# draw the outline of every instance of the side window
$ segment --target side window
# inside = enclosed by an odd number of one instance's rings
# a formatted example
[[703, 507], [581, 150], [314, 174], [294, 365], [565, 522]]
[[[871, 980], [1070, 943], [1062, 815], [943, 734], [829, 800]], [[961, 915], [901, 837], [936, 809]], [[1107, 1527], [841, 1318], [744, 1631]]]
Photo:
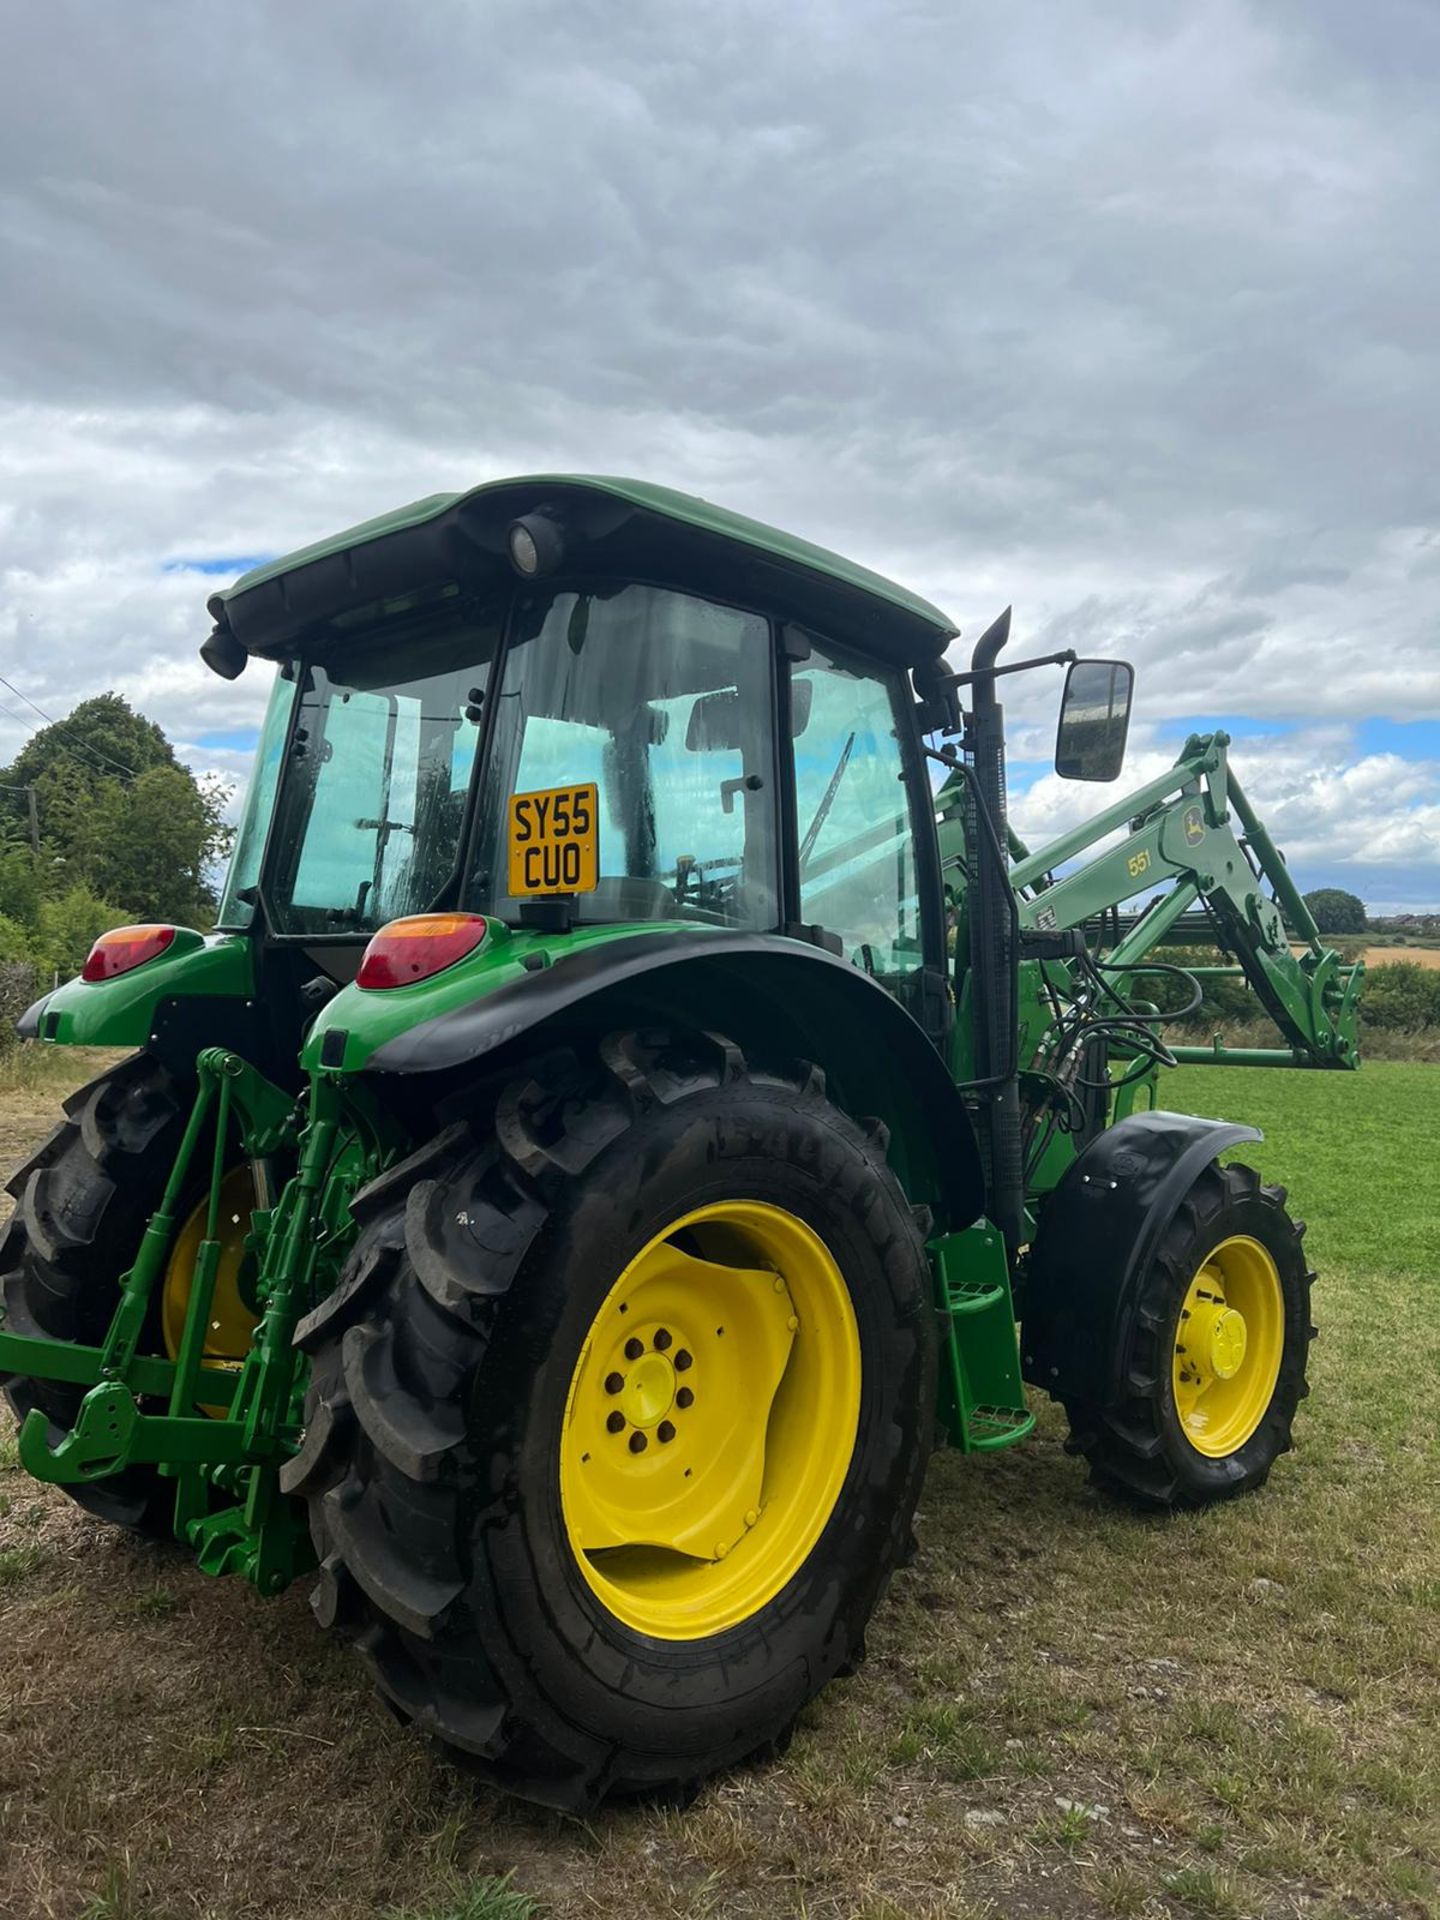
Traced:
[[815, 643], [810, 659], [793, 667], [794, 755], [802, 919], [841, 936], [847, 957], [879, 977], [891, 977], [915, 970], [923, 963], [913, 840], [891, 680], [879, 671]]
[[465, 687], [476, 675], [470, 662], [457, 671], [397, 684], [395, 690], [356, 689], [330, 680], [320, 666], [313, 669], [302, 700], [282, 831], [294, 839], [297, 814], [302, 826], [288, 879], [280, 880], [274, 902], [283, 932], [363, 930], [426, 907], [451, 873], [479, 731], [466, 703]]
[[[312, 824], [300, 852], [289, 903], [303, 909], [354, 907], [363, 914], [366, 894], [374, 885], [381, 805], [392, 729], [390, 707], [381, 695], [345, 690], [332, 705], [315, 778]], [[346, 751], [337, 750], [342, 734]], [[310, 717], [302, 708], [302, 721]]]

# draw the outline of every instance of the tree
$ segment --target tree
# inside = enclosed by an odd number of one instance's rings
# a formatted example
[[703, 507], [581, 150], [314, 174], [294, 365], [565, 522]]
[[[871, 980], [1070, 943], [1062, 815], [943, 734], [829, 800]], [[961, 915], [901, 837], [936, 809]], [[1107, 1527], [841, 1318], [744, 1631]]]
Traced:
[[31, 956], [39, 972], [39, 989], [47, 988], [57, 973], [62, 980], [79, 972], [97, 935], [106, 929], [126, 923], [127, 913], [117, 904], [98, 897], [83, 885], [75, 885], [59, 896], [42, 902], [31, 944]]
[[7, 785], [34, 786], [42, 845], [42, 870], [53, 884], [51, 891], [91, 877], [99, 833], [118, 805], [126, 785], [153, 768], [180, 766], [161, 728], [134, 712], [121, 696], [107, 693], [79, 703], [65, 720], [39, 729], [6, 772]]
[[1321, 933], [1330, 934], [1363, 934], [1367, 929], [1366, 911], [1363, 902], [1354, 894], [1338, 888], [1323, 888], [1306, 893], [1303, 897]]
[[88, 913], [87, 901], [110, 918], [159, 919], [207, 926], [215, 904], [212, 874], [228, 853], [234, 833], [222, 817], [230, 791], [217, 779], [198, 780], [180, 763], [164, 733], [115, 693], [106, 693], [78, 704], [64, 720], [38, 730], [3, 776], [8, 786], [35, 788], [40, 831], [39, 858], [19, 843], [17, 822], [0, 823], [0, 912], [37, 930], [45, 902], [72, 897], [75, 934], [61, 942], [69, 952]]
[[216, 899], [207, 877], [207, 865], [228, 833], [219, 816], [224, 793], [202, 787], [185, 768], [164, 765], [153, 767], [115, 795], [92, 845], [88, 878], [101, 894], [118, 902], [136, 919], [189, 923], [212, 914]]
[[91, 770], [95, 777], [135, 776], [155, 766], [178, 766], [172, 747], [159, 726], [136, 713], [122, 696], [109, 692], [80, 702], [64, 720], [38, 730], [21, 751], [8, 773], [21, 784], [38, 784], [44, 776], [58, 768], [73, 769], [76, 763]]
[[19, 924], [34, 923], [42, 892], [39, 868], [28, 839], [22, 842], [10, 835], [0, 839], [0, 916]]

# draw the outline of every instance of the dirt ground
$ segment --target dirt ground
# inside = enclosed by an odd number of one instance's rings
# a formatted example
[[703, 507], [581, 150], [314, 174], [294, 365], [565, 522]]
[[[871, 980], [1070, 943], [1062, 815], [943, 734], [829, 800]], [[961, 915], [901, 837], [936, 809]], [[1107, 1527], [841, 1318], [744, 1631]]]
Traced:
[[[1300, 1451], [1281, 1462], [1265, 1492], [1224, 1509], [1170, 1519], [1137, 1516], [1090, 1491], [1050, 1407], [1032, 1444], [988, 1459], [937, 1458], [921, 1505], [919, 1560], [898, 1577], [872, 1629], [868, 1664], [810, 1707], [783, 1762], [716, 1781], [686, 1813], [634, 1807], [575, 1822], [503, 1801], [383, 1713], [349, 1652], [314, 1628], [302, 1584], [274, 1602], [200, 1574], [182, 1552], [113, 1533], [16, 1471], [11, 1443], [0, 1443], [0, 1913], [7, 1920], [339, 1920], [401, 1912], [410, 1920], [496, 1920], [508, 1916], [807, 1916], [809, 1920], [1037, 1920], [1435, 1917], [1440, 1856], [1440, 1463], [1432, 1404], [1440, 1359], [1433, 1168], [1440, 1153], [1440, 1069], [1381, 1065], [1355, 1077], [1184, 1070], [1170, 1099], [1204, 1113], [1240, 1107], [1267, 1129], [1261, 1164], [1309, 1218], [1321, 1325]], [[9, 1168], [49, 1126], [62, 1085], [49, 1073], [0, 1091], [0, 1158]]]

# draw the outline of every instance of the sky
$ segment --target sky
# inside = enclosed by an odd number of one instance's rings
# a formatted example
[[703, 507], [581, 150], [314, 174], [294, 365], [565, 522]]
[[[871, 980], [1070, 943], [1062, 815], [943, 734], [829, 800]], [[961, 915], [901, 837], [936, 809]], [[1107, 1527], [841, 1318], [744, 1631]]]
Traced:
[[[685, 488], [835, 547], [936, 600], [971, 639], [1013, 602], [1013, 654], [1070, 646], [1134, 660], [1139, 692], [1125, 782], [1161, 772], [1192, 729], [1227, 726], [1235, 765], [1304, 886], [1348, 886], [1377, 911], [1440, 909], [1440, 251], [1433, 238], [1440, 177], [1440, 10], [1429, 0], [961, 3], [431, 0], [429, 6], [53, 0], [10, 14], [0, 86], [0, 674], [52, 716], [112, 687], [162, 724], [192, 765], [243, 780], [266, 687], [260, 671], [226, 685], [198, 662], [207, 595], [244, 566], [426, 493], [527, 470], [626, 473]], [[1058, 684], [1043, 673], [1009, 683], [1016, 822], [1033, 842], [1115, 797], [1046, 772]], [[14, 756], [38, 715], [0, 687], [0, 763]]]

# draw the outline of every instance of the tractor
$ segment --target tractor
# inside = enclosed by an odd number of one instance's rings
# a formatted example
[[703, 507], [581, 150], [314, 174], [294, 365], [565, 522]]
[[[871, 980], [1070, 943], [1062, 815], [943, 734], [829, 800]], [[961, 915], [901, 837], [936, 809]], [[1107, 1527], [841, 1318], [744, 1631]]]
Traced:
[[[1118, 777], [1134, 676], [1118, 659], [1002, 662], [1008, 613], [952, 668], [953, 623], [917, 595], [821, 547], [659, 485], [547, 475], [430, 497], [253, 570], [212, 598], [203, 659], [226, 680], [267, 662], [274, 681], [214, 930], [135, 925], [101, 935], [80, 974], [29, 1009], [19, 1031], [37, 1044], [133, 1050], [67, 1102], [64, 1119], [18, 1175], [0, 1266], [0, 1373], [19, 1418], [20, 1462], [107, 1523], [179, 1538], [209, 1573], [239, 1575], [267, 1596], [312, 1573], [315, 1616], [350, 1639], [389, 1706], [511, 1793], [570, 1810], [629, 1795], [683, 1802], [713, 1772], [778, 1749], [803, 1706], [862, 1657], [867, 1620], [915, 1543], [911, 1523], [933, 1445], [983, 1453], [1020, 1444], [1035, 1425], [1027, 1384], [1057, 1400], [1097, 1481], [1146, 1508], [1194, 1508], [1258, 1487], [1286, 1448], [1306, 1382], [1311, 1276], [1284, 1194], [1227, 1157], [1257, 1130], [1165, 1110], [1158, 1076], [1179, 1060], [1353, 1070], [1360, 973], [1327, 948], [1214, 732], [1190, 738], [1172, 769], [1044, 848], [1027, 849], [1007, 821], [1002, 679], [1063, 665], [1056, 770], [1082, 782]], [[1201, 983], [1156, 952], [1200, 916], [1284, 1042], [1253, 1050], [1167, 1045], [1165, 1020], [1198, 1004]]]

